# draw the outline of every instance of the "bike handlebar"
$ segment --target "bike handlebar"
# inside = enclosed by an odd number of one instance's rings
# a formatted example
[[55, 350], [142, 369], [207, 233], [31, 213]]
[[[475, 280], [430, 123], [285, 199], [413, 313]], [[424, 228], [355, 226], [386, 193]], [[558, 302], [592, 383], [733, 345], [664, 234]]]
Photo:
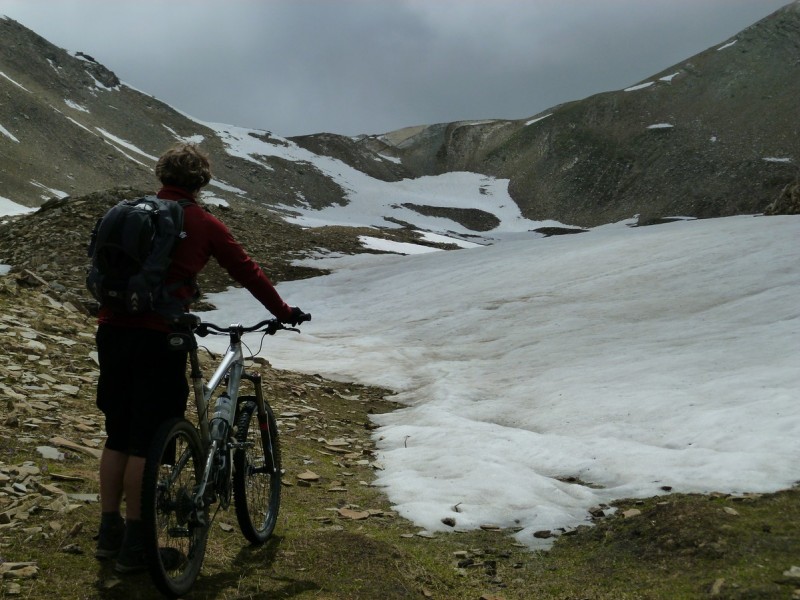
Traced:
[[179, 317], [180, 324], [187, 326], [198, 336], [204, 337], [210, 334], [225, 334], [238, 333], [239, 335], [252, 332], [264, 332], [269, 335], [274, 335], [278, 330], [300, 331], [294, 326], [311, 320], [311, 313], [302, 313], [298, 316], [297, 321], [290, 326], [275, 318], [263, 320], [252, 326], [244, 326], [240, 324], [234, 324], [223, 327], [210, 322], [202, 321], [198, 315], [187, 313]]

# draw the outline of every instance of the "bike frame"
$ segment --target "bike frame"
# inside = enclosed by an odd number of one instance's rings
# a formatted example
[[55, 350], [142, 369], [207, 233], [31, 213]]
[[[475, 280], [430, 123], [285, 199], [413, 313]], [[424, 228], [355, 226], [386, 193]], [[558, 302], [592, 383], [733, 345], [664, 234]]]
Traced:
[[266, 423], [266, 412], [260, 374], [245, 373], [241, 339], [244, 332], [243, 327], [238, 324], [230, 325], [229, 344], [220, 362], [211, 377], [205, 383], [197, 352], [198, 347], [194, 333], [189, 351], [190, 367], [190, 377], [192, 381], [193, 393], [198, 416], [198, 426], [203, 442], [207, 450], [211, 445], [210, 419], [209, 410], [213, 395], [219, 386], [227, 379], [226, 392], [237, 408], [240, 388], [242, 379], [250, 381], [253, 385], [259, 417]]
[[191, 376], [195, 402], [198, 413], [198, 424], [203, 442], [207, 445], [211, 438], [210, 434], [208, 409], [213, 394], [227, 376], [227, 392], [233, 402], [236, 402], [243, 373], [243, 357], [240, 340], [232, 340], [222, 359], [211, 378], [205, 384], [199, 364], [196, 345], [190, 351]]

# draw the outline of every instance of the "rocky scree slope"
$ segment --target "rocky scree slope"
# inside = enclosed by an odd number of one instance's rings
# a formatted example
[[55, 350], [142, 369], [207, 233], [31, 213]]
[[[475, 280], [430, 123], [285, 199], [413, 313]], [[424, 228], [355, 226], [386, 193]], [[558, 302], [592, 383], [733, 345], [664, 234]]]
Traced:
[[[0, 407], [0, 523], [4, 559], [0, 563], [0, 597], [52, 598], [56, 589], [58, 598], [154, 598], [158, 596], [145, 576], [122, 579], [114, 574], [112, 563], [96, 563], [93, 553], [99, 520], [97, 468], [105, 437], [103, 415], [94, 407], [98, 368], [94, 339], [95, 321], [74, 301], [75, 291], [25, 268], [0, 278], [0, 391], [4, 399]], [[259, 373], [280, 423], [284, 478], [281, 539], [291, 535], [316, 549], [329, 542], [331, 562], [337, 562], [343, 544], [369, 544], [370, 538], [360, 533], [367, 518], [378, 528], [398, 520], [378, 491], [364, 484], [380, 466], [375, 460], [368, 413], [385, 412], [394, 406], [384, 399], [387, 391], [272, 369], [266, 360], [258, 357], [247, 369]], [[263, 596], [263, 577], [266, 561], [263, 555], [250, 558], [253, 569], [241, 565], [241, 553], [246, 544], [239, 534], [233, 509], [216, 514], [203, 570], [204, 576], [193, 595], [205, 598], [239, 598], [243, 588]], [[278, 561], [287, 571], [306, 568], [303, 556], [286, 550]], [[207, 375], [216, 364], [203, 351], [199, 358]], [[309, 518], [307, 510], [322, 511], [316, 504], [326, 507], [323, 517]], [[317, 534], [315, 530], [330, 522], [331, 531]], [[286, 579], [273, 574], [278, 590]], [[225, 582], [214, 586], [207, 583], [220, 576]], [[368, 500], [370, 509], [355, 510], [360, 506]], [[337, 512], [331, 513], [326, 509], [333, 504]], [[347, 533], [359, 526], [359, 533]]]

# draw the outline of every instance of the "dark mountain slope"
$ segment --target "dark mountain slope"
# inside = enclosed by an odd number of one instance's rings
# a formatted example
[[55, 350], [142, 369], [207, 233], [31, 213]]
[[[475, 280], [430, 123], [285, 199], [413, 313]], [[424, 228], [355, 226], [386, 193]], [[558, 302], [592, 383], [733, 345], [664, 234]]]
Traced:
[[[321, 206], [342, 202], [343, 190], [309, 163], [282, 160], [275, 156], [245, 157], [229, 150], [228, 146], [243, 142], [225, 136], [212, 126], [196, 121], [154, 98], [122, 84], [115, 74], [84, 53], [71, 54], [51, 44], [15, 21], [0, 16], [0, 173], [0, 195], [29, 206], [37, 206], [52, 196], [81, 195], [123, 184], [150, 190], [156, 183], [151, 171], [162, 150], [181, 140], [199, 142], [211, 156], [216, 180], [222, 184], [212, 191], [227, 201], [251, 200], [268, 205], [297, 205], [299, 196], [313, 199], [313, 204]], [[238, 138], [263, 140], [279, 150], [290, 142], [264, 131], [247, 130], [233, 127]]]
[[406, 164], [421, 173], [432, 174], [458, 168], [510, 179], [509, 191], [527, 217], [589, 226], [630, 217], [634, 214], [680, 214], [708, 217], [760, 211], [777, 196], [785, 185], [796, 177], [800, 145], [800, 3], [794, 2], [727, 41], [660, 73], [628, 91], [609, 92], [557, 107], [531, 120], [512, 122], [457, 123], [405, 130], [407, 136], [387, 135], [382, 138], [394, 144]]

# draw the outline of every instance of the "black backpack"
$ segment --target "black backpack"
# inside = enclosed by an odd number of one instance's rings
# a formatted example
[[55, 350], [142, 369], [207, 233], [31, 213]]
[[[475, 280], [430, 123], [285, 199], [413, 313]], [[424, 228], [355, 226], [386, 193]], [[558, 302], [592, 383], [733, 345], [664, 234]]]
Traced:
[[173, 252], [180, 239], [184, 238], [183, 226], [184, 206], [190, 202], [166, 200], [148, 196], [132, 200], [123, 200], [109, 210], [94, 226], [87, 254], [92, 260], [86, 281], [87, 288], [100, 304], [111, 308], [117, 312], [135, 315], [153, 311], [169, 316], [181, 313], [192, 297], [184, 303], [169, 294], [187, 282], [179, 282], [172, 286], [164, 285]]

